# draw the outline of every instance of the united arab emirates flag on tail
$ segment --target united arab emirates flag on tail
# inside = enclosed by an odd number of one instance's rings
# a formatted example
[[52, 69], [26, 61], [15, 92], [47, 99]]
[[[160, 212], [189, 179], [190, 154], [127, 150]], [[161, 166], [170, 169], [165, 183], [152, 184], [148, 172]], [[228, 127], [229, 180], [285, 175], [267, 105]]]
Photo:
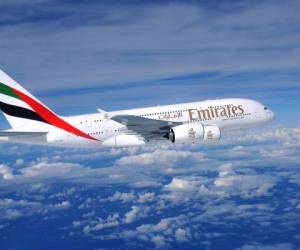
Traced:
[[22, 119], [39, 122], [53, 126], [61, 129], [69, 133], [88, 139], [96, 140], [96, 139], [67, 122], [52, 111], [33, 96], [20, 85], [11, 78], [0, 69], [0, 108], [4, 113], [8, 119], [10, 123], [13, 128], [15, 127], [14, 119]]
[[40, 116], [37, 112], [33, 111], [31, 107], [24, 102], [21, 97], [17, 94], [19, 92], [14, 89], [8, 86], [1, 82], [0, 83], [0, 94], [1, 94], [7, 97], [5, 97], [1, 96], [0, 101], [0, 109], [6, 114], [14, 117], [18, 117], [26, 119], [34, 120], [42, 122], [48, 123], [45, 119]]

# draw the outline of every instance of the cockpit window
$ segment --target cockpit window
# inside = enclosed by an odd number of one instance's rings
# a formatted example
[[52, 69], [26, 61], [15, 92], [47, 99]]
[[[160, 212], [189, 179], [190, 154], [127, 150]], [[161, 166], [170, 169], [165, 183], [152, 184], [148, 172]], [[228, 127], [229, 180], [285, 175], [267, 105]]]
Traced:
[[268, 110], [268, 108], [266, 107], [264, 107], [264, 110]]

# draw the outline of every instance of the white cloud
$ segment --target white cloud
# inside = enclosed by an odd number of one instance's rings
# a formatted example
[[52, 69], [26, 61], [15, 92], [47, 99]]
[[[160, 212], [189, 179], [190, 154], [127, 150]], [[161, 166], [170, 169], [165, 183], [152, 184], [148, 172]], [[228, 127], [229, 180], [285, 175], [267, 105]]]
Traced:
[[50, 197], [53, 198], [61, 198], [70, 196], [76, 192], [76, 188], [74, 187], [70, 188], [68, 188], [62, 191], [51, 195]]
[[170, 243], [180, 242], [180, 243], [189, 241], [191, 239], [191, 235], [190, 230], [183, 226], [189, 223], [188, 217], [184, 215], [179, 216], [161, 219], [157, 224], [143, 224], [137, 227], [135, 231], [125, 231], [121, 233], [122, 237], [127, 238], [137, 238], [143, 241], [148, 242], [152, 242], [156, 248], [168, 247]]
[[261, 132], [253, 133], [245, 133], [236, 137], [231, 138], [238, 142], [244, 142], [246, 141], [251, 142], [255, 142], [259, 143], [260, 142], [273, 140], [277, 140], [285, 146], [287, 147], [290, 146], [295, 146], [299, 145], [300, 133], [300, 128], [298, 127], [286, 128], [287, 127], [283, 127], [279, 128], [276, 128], [265, 130]]
[[36, 164], [29, 167], [24, 168], [20, 170], [23, 176], [26, 177], [48, 176], [56, 176], [60, 177], [61, 176], [66, 177], [69, 173], [79, 171], [83, 168], [79, 164], [65, 163], [56, 163], [40, 162]]
[[224, 201], [220, 203], [216, 202], [209, 201], [209, 204], [202, 206], [203, 213], [195, 215], [191, 220], [195, 222], [199, 222], [204, 223], [202, 222], [212, 223], [212, 224], [216, 223], [220, 225], [226, 225], [230, 220], [230, 222], [243, 220], [247, 218], [251, 220], [255, 224], [261, 225], [270, 223], [270, 219], [272, 215], [273, 208], [271, 206], [264, 204], [259, 204], [257, 203], [253, 205], [249, 204], [245, 205], [236, 205], [233, 201], [229, 200], [228, 201]]
[[135, 195], [131, 192], [132, 193], [122, 193], [118, 191], [116, 191], [113, 196], [108, 199], [111, 201], [119, 201], [126, 202], [133, 201], [135, 199]]
[[118, 222], [119, 216], [118, 212], [117, 214], [116, 212], [115, 214], [108, 216], [105, 223], [101, 224], [100, 223], [96, 225], [95, 224], [94, 230], [100, 230], [104, 228], [114, 227], [118, 225], [119, 225], [119, 220]]
[[273, 188], [276, 183], [276, 178], [268, 176], [252, 175], [239, 175], [235, 174], [233, 175], [225, 176], [215, 179], [214, 185], [219, 188], [227, 188], [225, 189], [229, 194], [234, 195], [239, 194], [243, 198], [250, 198], [262, 196], [269, 195], [270, 190]]
[[69, 209], [71, 207], [71, 203], [68, 201], [63, 201], [63, 202], [52, 205], [53, 208], [56, 209], [62, 210], [67, 209]]
[[146, 192], [148, 193], [139, 194], [138, 201], [139, 203], [143, 203], [150, 202], [155, 200], [155, 194], [151, 192]]
[[166, 186], [167, 189], [174, 190], [184, 190], [186, 191], [194, 189], [194, 186], [190, 181], [176, 178], [173, 178], [171, 182], [167, 185]]
[[16, 166], [22, 166], [24, 163], [24, 159], [17, 159], [16, 162]]
[[172, 219], [168, 218], [164, 219], [163, 219], [158, 223], [153, 225], [151, 224], [144, 224], [138, 227], [137, 228], [137, 232], [140, 233], [144, 234], [153, 233], [153, 232], [155, 233], [159, 232], [164, 231], [169, 227], [172, 222]]
[[74, 227], [80, 227], [81, 226], [81, 222], [79, 221], [73, 221], [72, 224]]
[[283, 243], [279, 244], [268, 245], [254, 244], [250, 244], [244, 245], [243, 247], [236, 249], [239, 250], [291, 250], [295, 249], [293, 245], [289, 243]]
[[159, 235], [156, 235], [151, 238], [151, 242], [154, 244], [156, 249], [162, 248], [166, 246], [166, 243], [164, 237]]
[[189, 232], [187, 232], [187, 230], [180, 228], [178, 228], [175, 232], [175, 238], [177, 242], [181, 242], [180, 243], [189, 241]]
[[14, 178], [14, 176], [11, 169], [8, 166], [4, 165], [0, 165], [0, 175], [2, 175], [2, 178], [6, 180], [9, 180]]
[[231, 163], [226, 163], [228, 164], [225, 164], [221, 166], [220, 165], [219, 177], [223, 177], [230, 176], [232, 174], [234, 174], [233, 167]]
[[89, 197], [87, 198], [80, 204], [78, 208], [81, 209], [89, 208], [93, 206], [95, 202], [95, 199]]
[[121, 158], [117, 161], [117, 164], [121, 166], [125, 165], [132, 166], [144, 166], [155, 165], [159, 162], [159, 165], [173, 165], [182, 161], [187, 161], [191, 162], [196, 161], [203, 159], [204, 155], [203, 153], [197, 152], [186, 151], [168, 150], [155, 150], [154, 152], [148, 153], [142, 153], [137, 155], [125, 156]]
[[214, 184], [218, 187], [226, 187], [231, 186], [233, 185], [233, 181], [234, 181], [238, 178], [236, 177], [228, 177], [224, 178], [219, 178], [215, 180]]
[[125, 219], [124, 217], [123, 221], [125, 224], [129, 224], [133, 222], [139, 218], [145, 215], [144, 210], [143, 212], [141, 208], [136, 206], [132, 206], [130, 211], [125, 214]]
[[26, 216], [30, 216], [33, 214], [42, 214], [47, 212], [47, 205], [44, 206], [43, 203], [24, 200], [16, 200], [8, 198], [4, 199], [0, 199], [0, 220], [14, 220], [20, 217]]
[[[90, 224], [84, 226], [83, 231], [86, 234], [90, 234], [91, 232], [103, 230], [103, 229], [115, 227], [119, 225], [120, 224], [119, 217], [120, 217], [118, 213], [113, 213], [115, 214], [110, 215], [104, 220], [100, 218], [99, 218], [95, 221], [90, 222]], [[77, 221], [78, 222], [73, 223], [73, 226], [77, 226], [75, 227], [81, 226], [82, 223]]]
[[1, 216], [8, 220], [14, 220], [18, 218], [23, 216], [22, 212], [20, 210], [13, 209], [9, 209], [5, 210], [5, 211], [4, 215]]
[[138, 181], [128, 184], [132, 187], [137, 188], [149, 188], [158, 187], [162, 186], [162, 185], [159, 181], [155, 180], [136, 180]]

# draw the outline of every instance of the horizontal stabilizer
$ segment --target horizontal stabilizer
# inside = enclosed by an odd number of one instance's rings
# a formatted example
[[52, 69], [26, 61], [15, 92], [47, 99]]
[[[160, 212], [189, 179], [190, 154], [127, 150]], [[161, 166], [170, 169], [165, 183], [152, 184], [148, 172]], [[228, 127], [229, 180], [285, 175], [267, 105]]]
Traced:
[[4, 137], [21, 136], [21, 137], [28, 136], [28, 137], [41, 136], [45, 135], [49, 132], [32, 132], [16, 131], [0, 131], [0, 137]]

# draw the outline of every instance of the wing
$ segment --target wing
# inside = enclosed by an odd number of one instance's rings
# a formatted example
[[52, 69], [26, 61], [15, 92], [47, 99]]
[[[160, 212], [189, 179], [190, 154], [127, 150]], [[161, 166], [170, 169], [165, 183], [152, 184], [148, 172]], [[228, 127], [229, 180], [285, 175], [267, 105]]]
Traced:
[[183, 124], [180, 122], [175, 122], [158, 120], [145, 118], [143, 117], [131, 115], [118, 115], [111, 117], [111, 119], [126, 126], [129, 131], [129, 133], [136, 134], [142, 136], [145, 140], [149, 141], [150, 140], [155, 140], [168, 139], [168, 133], [172, 127]]
[[23, 131], [25, 132], [21, 131], [0, 131], [0, 137], [27, 137], [42, 136], [47, 134], [49, 132], [29, 132]]

